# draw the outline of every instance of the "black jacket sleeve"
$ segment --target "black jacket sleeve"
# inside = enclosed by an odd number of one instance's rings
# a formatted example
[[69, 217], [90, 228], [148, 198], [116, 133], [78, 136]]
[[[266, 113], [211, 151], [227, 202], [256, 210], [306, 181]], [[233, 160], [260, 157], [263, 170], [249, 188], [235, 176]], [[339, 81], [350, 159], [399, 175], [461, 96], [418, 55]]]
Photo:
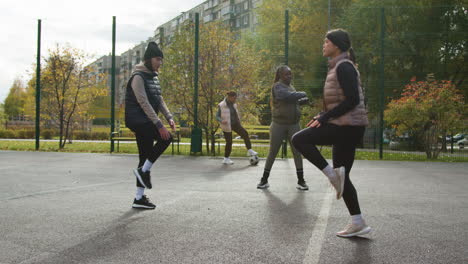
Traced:
[[348, 62], [344, 62], [336, 68], [338, 81], [344, 92], [345, 100], [339, 104], [334, 108], [323, 114], [321, 116], [318, 120], [321, 123], [325, 123], [331, 118], [336, 118], [341, 116], [355, 108], [359, 103], [360, 97], [359, 99], [358, 78], [358, 74], [353, 65]]

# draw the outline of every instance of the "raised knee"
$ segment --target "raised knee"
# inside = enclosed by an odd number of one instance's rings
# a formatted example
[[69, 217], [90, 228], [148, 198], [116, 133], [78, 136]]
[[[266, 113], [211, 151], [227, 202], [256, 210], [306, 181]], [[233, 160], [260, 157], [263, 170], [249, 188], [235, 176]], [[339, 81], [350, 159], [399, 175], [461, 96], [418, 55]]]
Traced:
[[298, 133], [296, 133], [292, 136], [291, 141], [292, 145], [297, 148], [300, 144], [299, 143], [300, 140], [299, 139]]

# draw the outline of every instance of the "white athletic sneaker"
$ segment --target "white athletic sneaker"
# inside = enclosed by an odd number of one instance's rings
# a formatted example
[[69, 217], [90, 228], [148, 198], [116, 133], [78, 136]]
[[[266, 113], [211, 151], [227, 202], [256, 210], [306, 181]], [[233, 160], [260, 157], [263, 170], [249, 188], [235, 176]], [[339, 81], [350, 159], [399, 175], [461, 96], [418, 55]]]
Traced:
[[342, 237], [346, 237], [344, 238], [350, 237], [363, 235], [367, 234], [372, 231], [371, 227], [367, 226], [363, 220], [363, 223], [361, 224], [348, 224], [345, 228], [345, 229], [336, 233], [337, 236]]
[[249, 149], [247, 155], [250, 156], [256, 156], [259, 154], [252, 149]]
[[331, 178], [332, 177], [329, 178], [330, 182], [335, 189], [336, 191], [336, 199], [339, 200], [342, 196], [344, 189], [345, 173], [345, 169], [344, 167], [334, 168], [335, 173], [335, 177]]
[[225, 157], [222, 163], [223, 164], [231, 165], [235, 163], [229, 158], [227, 158]]

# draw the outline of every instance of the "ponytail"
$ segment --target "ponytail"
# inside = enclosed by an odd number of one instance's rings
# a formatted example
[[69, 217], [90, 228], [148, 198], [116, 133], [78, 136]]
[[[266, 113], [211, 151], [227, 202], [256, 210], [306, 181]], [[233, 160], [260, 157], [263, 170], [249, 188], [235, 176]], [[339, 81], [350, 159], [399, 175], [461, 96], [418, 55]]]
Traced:
[[356, 58], [355, 53], [352, 47], [350, 47], [348, 51], [350, 61], [351, 60], [355, 65], [356, 63]]

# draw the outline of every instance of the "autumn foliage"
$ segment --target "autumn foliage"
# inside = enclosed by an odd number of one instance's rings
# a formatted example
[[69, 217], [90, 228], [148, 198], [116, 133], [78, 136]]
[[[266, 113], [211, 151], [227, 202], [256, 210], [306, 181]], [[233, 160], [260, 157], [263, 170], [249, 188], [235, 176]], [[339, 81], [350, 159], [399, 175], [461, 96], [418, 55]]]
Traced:
[[446, 135], [456, 132], [463, 126], [464, 113], [464, 97], [451, 81], [437, 81], [430, 76], [424, 81], [417, 81], [414, 79], [404, 88], [400, 98], [392, 100], [388, 105], [385, 114], [385, 122], [396, 130], [397, 135], [408, 134], [426, 153], [428, 158], [433, 159], [437, 158], [441, 150], [441, 144]]

